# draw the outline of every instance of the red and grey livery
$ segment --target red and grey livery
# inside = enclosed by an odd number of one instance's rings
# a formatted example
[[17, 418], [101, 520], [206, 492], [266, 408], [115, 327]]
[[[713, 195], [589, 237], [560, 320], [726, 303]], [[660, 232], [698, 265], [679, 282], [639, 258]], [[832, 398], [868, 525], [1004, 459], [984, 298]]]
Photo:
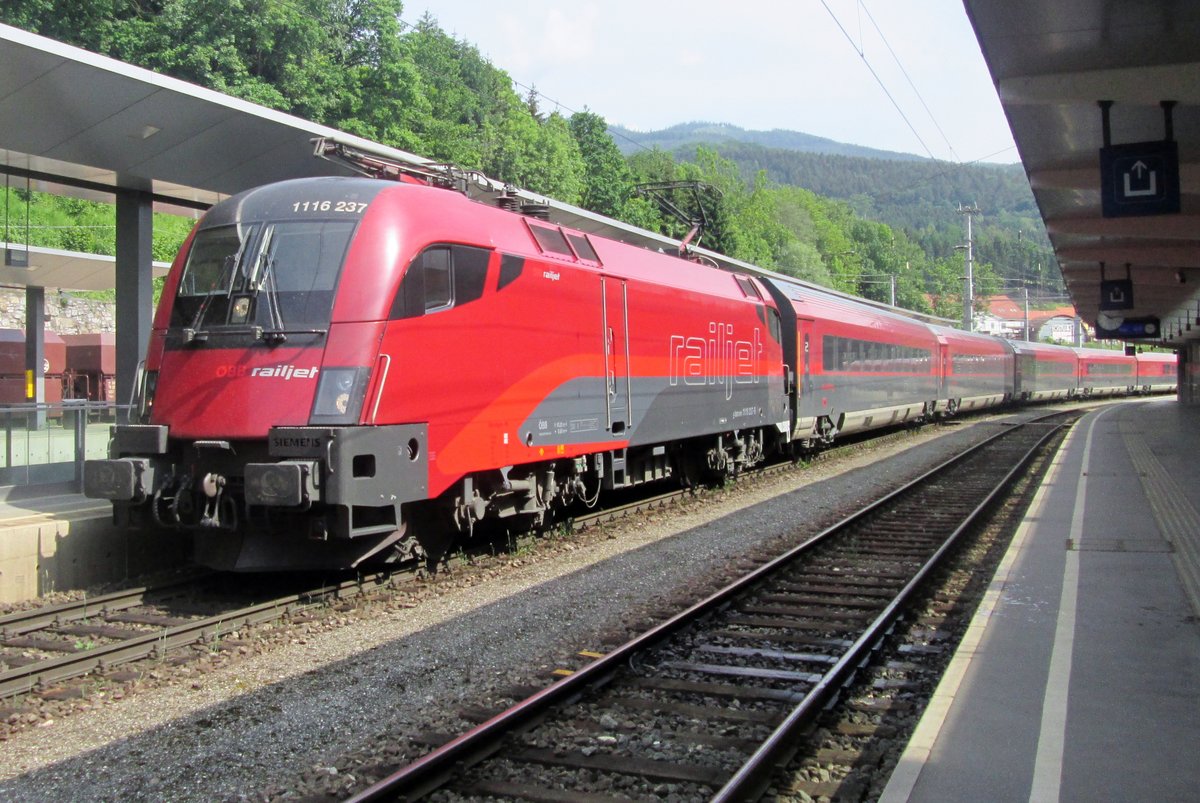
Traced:
[[135, 516], [195, 530], [200, 561], [243, 569], [351, 565], [375, 553], [440, 552], [448, 528], [469, 532], [481, 518], [519, 517], [538, 522], [553, 508], [611, 489], [682, 474], [731, 473], [759, 462], [787, 439], [790, 417], [778, 311], [760, 282], [482, 205], [445, 190], [382, 181], [330, 178], [288, 182], [242, 193], [207, 213], [173, 265], [155, 321], [146, 365], [141, 424], [116, 427], [110, 459], [87, 463], [85, 492], [114, 501], [119, 519]]
[[171, 269], [157, 314], [137, 397], [138, 423], [114, 427], [109, 459], [86, 463], [85, 494], [112, 500], [117, 521], [154, 523], [194, 531], [198, 562], [244, 570], [350, 567], [370, 558], [438, 557], [454, 537], [490, 520], [537, 525], [575, 501], [591, 504], [604, 491], [672, 477], [684, 482], [734, 474], [775, 454], [816, 448], [842, 434], [1012, 401], [1094, 391], [1078, 368], [1087, 354], [1062, 347], [1021, 345], [936, 327], [778, 277], [733, 272], [587, 233], [431, 186], [369, 179], [300, 179], [250, 190], [214, 206], [198, 224]]

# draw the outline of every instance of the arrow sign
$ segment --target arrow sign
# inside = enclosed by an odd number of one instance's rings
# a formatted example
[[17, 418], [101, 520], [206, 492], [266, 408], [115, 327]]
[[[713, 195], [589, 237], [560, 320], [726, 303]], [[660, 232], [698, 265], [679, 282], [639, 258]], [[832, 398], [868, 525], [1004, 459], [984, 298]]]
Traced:
[[1108, 146], [1100, 149], [1101, 187], [1103, 217], [1113, 217], [1168, 214], [1177, 214], [1180, 210], [1178, 147], [1176, 142], [1166, 140]]
[[1133, 308], [1133, 282], [1127, 278], [1118, 280], [1102, 280], [1100, 284], [1101, 294], [1098, 308], [1103, 311], [1126, 310]]

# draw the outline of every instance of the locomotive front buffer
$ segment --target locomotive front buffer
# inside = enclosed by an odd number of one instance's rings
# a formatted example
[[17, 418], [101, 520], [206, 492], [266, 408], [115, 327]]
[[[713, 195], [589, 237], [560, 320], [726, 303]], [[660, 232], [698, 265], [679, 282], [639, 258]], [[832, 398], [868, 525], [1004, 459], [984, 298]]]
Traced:
[[243, 444], [224, 441], [171, 441], [166, 425], [120, 425], [114, 427], [109, 459], [85, 461], [84, 495], [111, 500], [118, 520], [147, 508], [155, 524], [174, 527], [234, 530], [244, 521], [281, 514], [323, 511], [324, 515], [310, 517], [310, 535], [319, 539], [348, 538], [392, 532], [402, 525], [400, 505], [425, 498], [427, 491], [426, 428], [424, 424], [369, 427], [274, 427], [270, 432], [265, 455], [260, 444]]

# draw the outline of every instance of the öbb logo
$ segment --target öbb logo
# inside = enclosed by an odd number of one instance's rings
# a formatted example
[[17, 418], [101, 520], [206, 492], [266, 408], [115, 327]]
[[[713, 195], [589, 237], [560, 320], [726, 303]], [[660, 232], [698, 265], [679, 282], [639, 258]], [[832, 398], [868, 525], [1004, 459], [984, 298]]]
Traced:
[[292, 364], [280, 365], [251, 368], [244, 365], [221, 365], [216, 368], [215, 374], [217, 378], [236, 378], [245, 376], [289, 380], [294, 378], [299, 379], [312, 379], [318, 376], [319, 370], [316, 366], [305, 368], [298, 368]]

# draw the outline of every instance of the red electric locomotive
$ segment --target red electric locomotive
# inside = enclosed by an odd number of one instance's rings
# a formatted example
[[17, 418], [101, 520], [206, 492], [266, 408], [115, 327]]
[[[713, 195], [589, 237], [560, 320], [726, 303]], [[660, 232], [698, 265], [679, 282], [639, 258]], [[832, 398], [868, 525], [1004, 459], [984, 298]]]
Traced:
[[354, 566], [369, 556], [440, 555], [454, 531], [469, 533], [479, 521], [517, 517], [537, 523], [555, 506], [674, 474], [731, 473], [759, 461], [787, 436], [790, 416], [777, 306], [758, 280], [586, 234], [430, 187], [365, 179], [324, 178], [290, 181], [245, 192], [214, 206], [198, 224], [173, 265], [156, 315], [140, 395], [140, 423], [115, 427], [110, 458], [86, 463], [85, 493], [113, 501], [118, 520], [140, 519], [194, 530], [200, 563], [238, 569]]

